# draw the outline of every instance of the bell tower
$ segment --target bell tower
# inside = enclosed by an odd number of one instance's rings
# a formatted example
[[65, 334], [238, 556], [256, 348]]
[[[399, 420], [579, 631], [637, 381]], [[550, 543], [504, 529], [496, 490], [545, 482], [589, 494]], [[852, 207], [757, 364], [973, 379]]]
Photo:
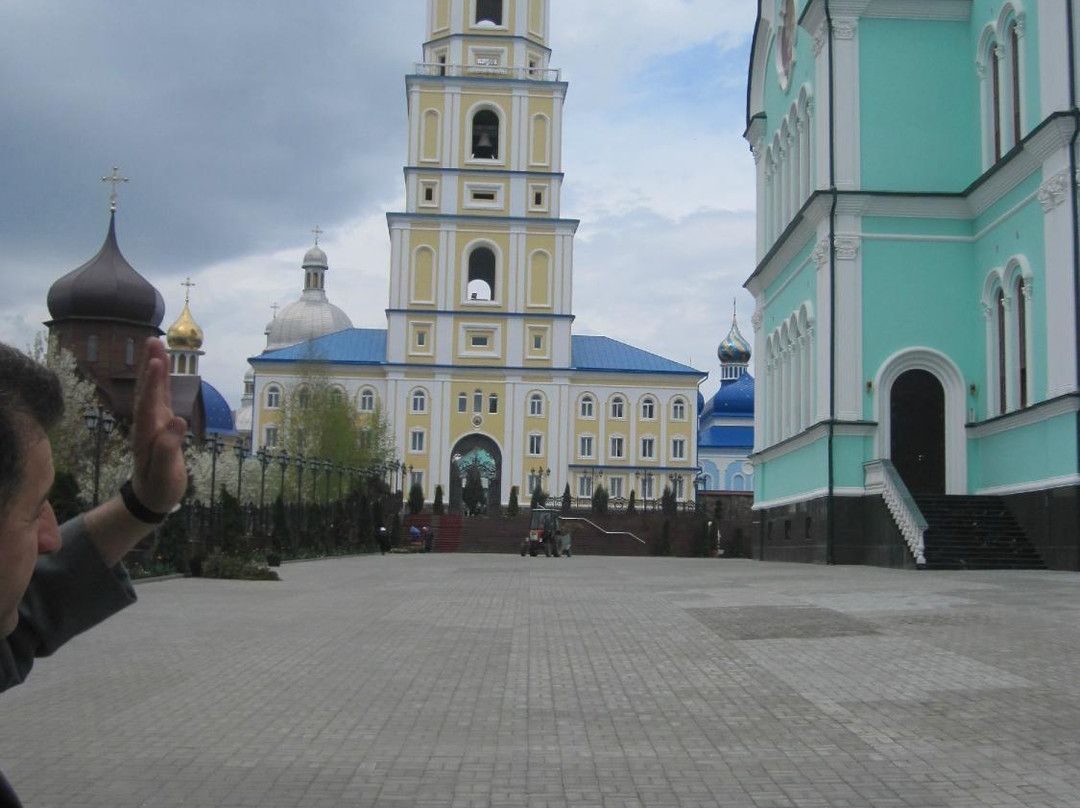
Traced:
[[406, 211], [388, 214], [391, 248], [387, 359], [391, 364], [536, 369], [570, 366], [573, 238], [578, 222], [560, 218], [561, 174], [561, 129], [567, 85], [550, 65], [548, 42], [549, 0], [430, 0], [423, 59], [406, 79], [409, 124], [406, 168]]

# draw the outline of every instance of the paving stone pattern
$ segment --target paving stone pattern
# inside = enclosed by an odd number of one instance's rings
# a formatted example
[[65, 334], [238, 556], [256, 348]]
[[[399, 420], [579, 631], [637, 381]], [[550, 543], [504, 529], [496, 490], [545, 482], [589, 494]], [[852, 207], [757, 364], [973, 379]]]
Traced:
[[269, 806], [418, 808], [886, 807], [1045, 808], [1080, 804], [1080, 575], [1056, 572], [922, 572], [716, 560], [585, 557], [557, 559], [447, 554], [356, 558], [286, 565], [281, 583], [174, 580], [140, 585], [140, 603], [38, 665], [28, 683], [0, 697], [0, 764], [31, 808], [239, 808]]

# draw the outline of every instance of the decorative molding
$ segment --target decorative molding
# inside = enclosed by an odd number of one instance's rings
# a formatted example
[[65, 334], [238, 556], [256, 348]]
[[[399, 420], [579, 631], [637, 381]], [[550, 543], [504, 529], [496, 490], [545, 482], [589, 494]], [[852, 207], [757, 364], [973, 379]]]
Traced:
[[755, 332], [759, 332], [761, 329], [763, 321], [763, 311], [758, 307], [753, 313], [751, 319], [752, 327]]
[[839, 260], [855, 260], [858, 254], [861, 243], [861, 239], [856, 237], [841, 237], [835, 239], [835, 247], [836, 255]]
[[1025, 301], [1029, 303], [1032, 299], [1033, 295], [1033, 288], [1034, 282], [1032, 276], [1023, 276], [1022, 293]]
[[823, 22], [817, 29], [813, 36], [813, 46], [815, 58], [820, 56], [828, 40], [828, 32], [827, 25]]
[[1043, 183], [1040, 187], [1038, 194], [1038, 199], [1043, 208], [1044, 213], [1048, 213], [1065, 201], [1067, 186], [1067, 171], [1061, 171]]
[[1015, 27], [1017, 38], [1019, 39], [1024, 37], [1026, 24], [1026, 15], [1023, 13], [1016, 15], [1015, 22]]
[[981, 61], [976, 61], [975, 65], [976, 75], [980, 81], [984, 81], [987, 73], [985, 64]]
[[996, 417], [989, 421], [977, 424], [967, 425], [966, 430], [969, 438], [979, 439], [1026, 427], [1066, 415], [1076, 413], [1080, 408], [1080, 398], [1071, 393], [1015, 412]]
[[845, 40], [847, 41], [854, 40], [857, 32], [857, 18], [847, 18], [835, 19], [833, 23], [833, 29], [838, 40]]
[[829, 257], [829, 242], [827, 238], [823, 238], [817, 242], [813, 251], [812, 256], [814, 262], [818, 268], [822, 268], [827, 264]]
[[1065, 487], [1080, 486], [1080, 475], [1073, 474], [1029, 482], [982, 488], [975, 491], [976, 495], [1000, 496], [1027, 493]]
[[982, 312], [984, 319], [988, 321], [992, 318], [994, 311], [994, 307], [987, 303], [982, 303]]

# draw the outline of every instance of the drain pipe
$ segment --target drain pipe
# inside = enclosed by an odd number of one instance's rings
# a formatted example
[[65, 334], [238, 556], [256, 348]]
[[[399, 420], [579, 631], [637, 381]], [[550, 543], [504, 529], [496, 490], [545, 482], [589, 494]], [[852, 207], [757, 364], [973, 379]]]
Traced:
[[835, 437], [836, 403], [836, 257], [835, 249], [836, 233], [836, 214], [838, 199], [836, 181], [835, 108], [835, 67], [834, 44], [835, 40], [830, 0], [826, 0], [825, 9], [828, 37], [829, 129], [829, 190], [831, 197], [829, 232], [830, 319], [829, 326], [829, 410], [827, 448], [826, 542], [825, 547], [826, 564], [834, 564], [835, 524]]
[[[1074, 318], [1077, 350], [1076, 363], [1076, 388], [1080, 391], [1080, 228], [1077, 181], [1077, 144], [1080, 137], [1080, 110], [1077, 105], [1075, 35], [1074, 0], [1066, 0], [1066, 26], [1068, 55], [1068, 69], [1069, 105], [1074, 127], [1069, 148], [1069, 173], [1066, 179], [1070, 190], [1073, 264], [1074, 298]], [[1080, 471], [1080, 410], [1077, 414], [1077, 470]]]

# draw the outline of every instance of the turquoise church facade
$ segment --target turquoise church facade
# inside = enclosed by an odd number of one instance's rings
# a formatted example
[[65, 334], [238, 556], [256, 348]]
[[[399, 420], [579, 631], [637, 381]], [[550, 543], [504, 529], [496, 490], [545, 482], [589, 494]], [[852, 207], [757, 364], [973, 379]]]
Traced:
[[988, 2], [981, 0], [761, 0], [751, 55], [746, 133], [757, 169], [757, 263], [745, 286], [755, 298], [755, 506], [761, 519], [756, 551], [761, 557], [837, 563], [920, 563], [919, 495], [1002, 496], [1050, 567], [1080, 569], [1077, 529], [1080, 506], [1080, 397], [1077, 183], [1077, 7], [1063, 0]]

